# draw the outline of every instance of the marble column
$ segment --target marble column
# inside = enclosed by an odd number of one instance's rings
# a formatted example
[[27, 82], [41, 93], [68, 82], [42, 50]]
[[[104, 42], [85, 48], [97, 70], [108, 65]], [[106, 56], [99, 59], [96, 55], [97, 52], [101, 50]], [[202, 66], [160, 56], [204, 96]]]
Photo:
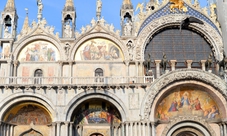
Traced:
[[68, 126], [69, 126], [69, 122], [64, 122], [65, 126], [65, 136], [68, 136], [69, 131]]
[[140, 73], [139, 76], [144, 76], [145, 75], [143, 67], [143, 62], [145, 61], [140, 61], [140, 70], [139, 68]]
[[155, 124], [156, 123], [152, 122], [152, 136], [155, 136], [156, 134]]
[[220, 130], [220, 136], [224, 136], [223, 130], [224, 132], [223, 128], [222, 123], [219, 124]]
[[124, 123], [126, 124], [126, 136], [129, 136], [129, 122]]
[[56, 122], [57, 124], [57, 136], [60, 136], [61, 130], [61, 122]]
[[171, 70], [172, 71], [174, 71], [176, 67], [177, 60], [170, 60]]
[[190, 69], [191, 69], [192, 64], [193, 60], [186, 60], [187, 68]]
[[126, 67], [126, 71], [127, 75], [126, 73], [127, 81], [125, 82], [129, 83], [129, 79], [130, 81], [129, 76], [130, 76], [129, 73], [129, 61], [125, 61]]
[[13, 81], [16, 85], [17, 81], [16, 77], [17, 75], [17, 69], [19, 62], [20, 61], [16, 60], [14, 61], [13, 62], [14, 68], [13, 77], [16, 79], [12, 79], [15, 81]]
[[152, 135], [149, 133], [151, 132], [150, 129], [150, 122], [147, 122], [147, 136], [148, 136]]
[[201, 62], [202, 70], [206, 71], [206, 65], [205, 67], [206, 60], [201, 60]]
[[143, 122], [143, 128], [142, 126], [143, 130], [142, 129], [143, 132], [143, 136], [146, 136], [145, 127], [145, 122]]
[[14, 130], [14, 125], [10, 125], [10, 136], [13, 136]]
[[73, 127], [74, 123], [72, 122], [70, 122], [69, 131], [69, 136], [73, 136]]
[[160, 68], [160, 64], [161, 60], [155, 60], [156, 70], [156, 78], [159, 78], [161, 73]]
[[140, 136], [142, 135], [141, 128], [141, 122], [139, 122], [138, 128], [139, 132], [138, 130], [139, 134], [137, 135]]
[[227, 127], [226, 129], [226, 125], [227, 124], [223, 123], [224, 135], [225, 136], [227, 136], [227, 130], [226, 132]]
[[122, 128], [121, 134], [122, 132], [122, 136], [126, 136], [125, 135], [124, 123], [120, 124], [122, 125], [121, 130]]
[[52, 136], [56, 136], [56, 124], [57, 123], [53, 122], [51, 128], [51, 130]]
[[132, 136], [133, 134], [133, 122], [130, 122], [130, 135]]

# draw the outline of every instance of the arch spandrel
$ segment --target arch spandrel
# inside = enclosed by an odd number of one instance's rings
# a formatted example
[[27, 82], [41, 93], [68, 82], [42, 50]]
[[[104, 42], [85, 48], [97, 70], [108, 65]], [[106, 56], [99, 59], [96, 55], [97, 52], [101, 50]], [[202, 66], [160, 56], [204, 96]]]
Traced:
[[226, 96], [226, 89], [225, 82], [221, 79], [215, 75], [208, 72], [197, 69], [180, 69], [182, 70], [178, 70], [170, 72], [169, 73], [164, 75], [158, 79], [151, 85], [146, 94], [141, 105], [141, 114], [144, 119], [146, 119], [154, 121], [155, 119], [155, 110], [156, 106], [160, 100], [161, 99], [166, 95], [165, 93], [170, 89], [179, 85], [183, 85], [188, 84], [199, 86], [206, 88], [208, 92], [212, 97], [220, 108], [223, 109], [222, 118], [223, 119], [225, 119], [227, 110], [226, 107], [227, 104], [224, 96]]
[[124, 56], [122, 51], [118, 45], [111, 41], [107, 39], [103, 38], [93, 38], [86, 41], [81, 45], [79, 47], [77, 51], [76, 52], [75, 59], [76, 61], [93, 60], [99, 60], [104, 61], [102, 60], [115, 61], [122, 61], [124, 60]]
[[71, 60], [75, 60], [76, 56], [78, 52], [78, 51], [83, 44], [93, 39], [103, 39], [109, 41], [109, 42], [114, 44], [119, 50], [122, 54], [122, 58], [124, 59], [120, 59], [124, 61], [125, 60], [129, 60], [128, 48], [124, 44], [118, 37], [115, 37], [111, 35], [103, 33], [90, 33], [85, 36], [80, 38], [72, 48], [72, 50], [70, 50], [70, 56]]
[[30, 43], [23, 47], [18, 56], [17, 60], [22, 61], [20, 62], [33, 61], [42, 61], [40, 62], [49, 61], [58, 61], [60, 59], [60, 55], [58, 50], [55, 46], [55, 45], [47, 41], [41, 40], [37, 40]]
[[[152, 40], [152, 36], [160, 30], [166, 27], [175, 26], [179, 26], [181, 21], [188, 16], [181, 14], [175, 14], [173, 15], [169, 15], [163, 16], [154, 20], [145, 26], [141, 31], [138, 36], [138, 39], [136, 43], [136, 47], [134, 51], [134, 54], [136, 54], [136, 59], [139, 60], [143, 60], [145, 56], [144, 57], [144, 52], [147, 44]], [[205, 23], [203, 24], [191, 23], [189, 27], [196, 30], [197, 31], [201, 32], [209, 41], [211, 45], [214, 49], [214, 54], [215, 58], [217, 61], [221, 61], [223, 58], [223, 54], [224, 50], [222, 38], [221, 36], [216, 29], [212, 27], [209, 23], [202, 21]]]

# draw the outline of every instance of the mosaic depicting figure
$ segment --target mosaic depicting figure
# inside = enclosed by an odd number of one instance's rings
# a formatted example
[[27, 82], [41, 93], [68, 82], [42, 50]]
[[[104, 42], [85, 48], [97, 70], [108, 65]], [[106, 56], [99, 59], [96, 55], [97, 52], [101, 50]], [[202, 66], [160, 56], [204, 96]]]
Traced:
[[115, 109], [108, 105], [108, 107], [103, 108], [101, 105], [97, 104], [92, 104], [94, 105], [90, 105], [89, 108], [84, 108], [83, 106], [78, 109], [76, 115], [74, 118], [74, 123], [77, 124], [104, 124], [121, 123], [120, 116], [116, 109]]
[[20, 55], [19, 60], [24, 61], [57, 61], [56, 52], [57, 52], [55, 47], [49, 43], [47, 42], [35, 42], [33, 43], [32, 43], [26, 46], [22, 51]]
[[13, 112], [9, 114], [9, 115], [6, 120], [7, 123], [10, 123], [20, 125], [30, 125], [32, 123], [36, 125], [46, 125], [51, 123], [51, 119], [49, 115], [42, 109], [36, 106], [32, 105], [28, 105], [23, 107], [15, 114]]
[[217, 120], [221, 118], [217, 105], [213, 99], [205, 92], [201, 90], [195, 88], [189, 87], [181, 87], [183, 88], [178, 88], [172, 91], [172, 93], [170, 94], [160, 102], [156, 110], [156, 117], [160, 120], [164, 121], [168, 121], [171, 118], [178, 116], [200, 116], [208, 120]]
[[122, 60], [122, 56], [120, 50], [115, 44], [110, 41], [103, 39], [93, 39], [86, 42], [81, 46], [79, 50], [80, 54], [81, 55], [77, 54], [76, 57], [76, 59], [83, 60]]

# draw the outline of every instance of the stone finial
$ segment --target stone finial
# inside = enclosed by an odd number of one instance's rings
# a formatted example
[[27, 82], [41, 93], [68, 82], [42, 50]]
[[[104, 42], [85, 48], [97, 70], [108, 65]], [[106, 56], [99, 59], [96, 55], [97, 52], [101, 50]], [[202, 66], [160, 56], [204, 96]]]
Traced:
[[15, 9], [15, 1], [13, 0], [8, 0], [6, 6], [5, 5], [5, 10], [10, 9]]
[[65, 7], [74, 7], [74, 3], [73, 0], [66, 0]]
[[25, 11], [26, 9], [26, 15], [23, 26], [21, 32], [22, 33], [26, 33], [29, 27], [29, 22], [28, 13], [28, 9], [26, 7]]
[[123, 3], [123, 5], [131, 5], [131, 0], [124, 0]]

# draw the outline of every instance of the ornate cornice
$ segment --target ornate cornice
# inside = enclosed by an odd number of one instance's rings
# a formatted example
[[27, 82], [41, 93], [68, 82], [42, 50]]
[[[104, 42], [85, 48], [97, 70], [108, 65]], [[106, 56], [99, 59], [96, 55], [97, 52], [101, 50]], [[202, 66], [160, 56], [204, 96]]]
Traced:
[[163, 88], [175, 82], [180, 81], [184, 81], [186, 80], [191, 81], [189, 80], [199, 81], [209, 85], [213, 87], [218, 91], [214, 93], [218, 94], [216, 95], [221, 94], [220, 99], [222, 98], [222, 94], [225, 98], [226, 96], [226, 84], [224, 80], [213, 74], [202, 70], [196, 69], [182, 69], [178, 70], [172, 71], [166, 74], [155, 80], [155, 81], [149, 88], [141, 105], [141, 114], [143, 117], [143, 118], [148, 120], [150, 115], [152, 105], [153, 105], [154, 100]]

